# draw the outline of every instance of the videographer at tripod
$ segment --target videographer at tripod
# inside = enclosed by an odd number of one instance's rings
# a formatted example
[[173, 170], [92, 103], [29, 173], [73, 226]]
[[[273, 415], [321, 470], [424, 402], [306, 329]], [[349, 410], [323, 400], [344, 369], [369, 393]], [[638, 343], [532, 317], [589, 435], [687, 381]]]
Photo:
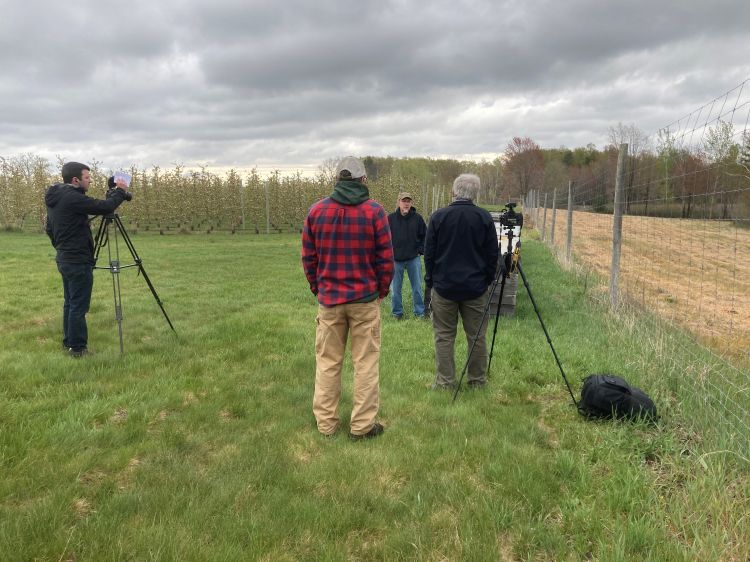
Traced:
[[71, 357], [81, 357], [88, 353], [87, 345], [88, 335], [85, 315], [89, 309], [93, 284], [93, 272], [95, 251], [89, 216], [112, 214], [123, 201], [133, 199], [124, 180], [114, 181], [110, 177], [110, 188], [104, 201], [86, 196], [91, 182], [90, 169], [87, 165], [76, 162], [66, 162], [62, 168], [62, 182], [50, 186], [45, 193], [45, 202], [47, 209], [46, 231], [56, 251], [57, 266], [62, 278], [64, 295], [63, 318], [63, 345]]

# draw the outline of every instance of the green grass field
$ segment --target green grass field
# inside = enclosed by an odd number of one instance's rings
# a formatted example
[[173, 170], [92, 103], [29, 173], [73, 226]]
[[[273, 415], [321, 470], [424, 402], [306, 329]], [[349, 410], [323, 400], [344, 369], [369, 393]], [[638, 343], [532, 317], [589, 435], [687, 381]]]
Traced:
[[[455, 404], [448, 393], [431, 391], [434, 358], [431, 326], [415, 319], [395, 323], [383, 304], [380, 417], [387, 433], [372, 441], [351, 442], [344, 431], [331, 440], [317, 434], [311, 410], [314, 376], [314, 322], [317, 306], [300, 268], [298, 236], [137, 235], [132, 238], [179, 334], [169, 329], [144, 281], [132, 269], [122, 272], [125, 354], [120, 356], [109, 272], [97, 271], [89, 323], [91, 356], [78, 361], [67, 357], [60, 346], [62, 290], [49, 241], [42, 235], [5, 233], [0, 242], [0, 560], [605, 560], [747, 560], [750, 555], [750, 488], [747, 461], [714, 449], [707, 435], [696, 430], [671, 383], [674, 371], [688, 369], [679, 356], [662, 362], [648, 325], [606, 314], [590, 286], [558, 268], [546, 249], [533, 241], [524, 245], [524, 267], [548, 329], [576, 393], [583, 375], [604, 370], [621, 374], [653, 395], [664, 417], [658, 425], [585, 421], [576, 414], [525, 291], [520, 287], [516, 317], [501, 319], [488, 389], [462, 392]], [[351, 363], [346, 361], [342, 421], [351, 409]], [[463, 365], [466, 343], [458, 346], [457, 364]]]

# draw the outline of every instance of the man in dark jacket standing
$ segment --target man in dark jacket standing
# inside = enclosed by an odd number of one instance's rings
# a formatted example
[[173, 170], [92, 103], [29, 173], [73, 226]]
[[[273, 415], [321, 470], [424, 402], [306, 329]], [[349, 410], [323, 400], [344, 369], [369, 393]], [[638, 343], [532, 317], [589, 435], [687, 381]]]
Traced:
[[485, 337], [487, 322], [482, 322], [488, 297], [488, 288], [493, 282], [498, 262], [498, 241], [495, 227], [490, 213], [472, 203], [480, 190], [480, 179], [474, 174], [462, 174], [454, 181], [453, 188], [454, 201], [447, 207], [441, 208], [432, 215], [427, 231], [425, 249], [426, 285], [432, 288], [432, 313], [436, 353], [436, 378], [433, 388], [453, 388], [456, 382], [455, 376], [454, 346], [459, 313], [470, 350], [473, 339], [478, 338], [468, 366], [468, 380], [471, 387], [482, 387], [486, 382], [487, 346]]
[[424, 243], [426, 231], [425, 222], [412, 205], [411, 195], [407, 192], [400, 192], [398, 198], [398, 208], [388, 216], [392, 239], [395, 263], [395, 269], [393, 281], [391, 286], [392, 302], [392, 314], [397, 320], [401, 320], [403, 316], [402, 291], [404, 272], [408, 273], [412, 290], [413, 310], [415, 318], [423, 318], [425, 314], [425, 307], [423, 299], [422, 287], [421, 256], [424, 252]]
[[57, 252], [56, 259], [58, 269], [62, 277], [64, 293], [63, 322], [63, 344], [72, 357], [81, 357], [87, 353], [87, 326], [85, 316], [89, 309], [93, 284], [94, 242], [90, 227], [89, 215], [106, 215], [112, 213], [125, 200], [129, 198], [126, 184], [118, 182], [117, 187], [106, 200], [93, 199], [86, 195], [91, 180], [89, 166], [75, 162], [66, 162], [62, 168], [62, 178], [64, 183], [52, 185], [45, 194], [47, 213], [46, 231]]
[[311, 290], [319, 302], [316, 331], [316, 371], [313, 410], [319, 432], [327, 436], [333, 435], [339, 427], [338, 407], [341, 391], [341, 376], [347, 339], [351, 338], [351, 353], [354, 370], [353, 398], [349, 437], [354, 440], [376, 437], [384, 432], [384, 426], [376, 421], [379, 407], [380, 301], [387, 296], [394, 269], [390, 230], [385, 209], [369, 197], [363, 162], [353, 157], [346, 157], [337, 164], [337, 181], [332, 195], [313, 205], [305, 221], [302, 236], [302, 263]]

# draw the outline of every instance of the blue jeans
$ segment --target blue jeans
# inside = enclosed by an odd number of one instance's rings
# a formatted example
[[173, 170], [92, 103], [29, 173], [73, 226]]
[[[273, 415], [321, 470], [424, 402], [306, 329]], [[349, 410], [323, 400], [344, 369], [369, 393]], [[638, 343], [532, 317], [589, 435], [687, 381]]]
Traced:
[[57, 266], [63, 280], [64, 296], [63, 319], [63, 328], [64, 332], [63, 345], [74, 350], [79, 351], [87, 347], [87, 326], [85, 316], [89, 309], [93, 284], [93, 267], [89, 264], [58, 262]]
[[411, 260], [401, 261], [395, 261], [395, 271], [391, 286], [392, 302], [392, 314], [399, 317], [403, 315], [402, 292], [404, 273], [405, 269], [407, 271], [412, 290], [413, 310], [415, 317], [423, 317], [425, 313], [425, 308], [423, 300], [422, 285], [421, 262], [420, 256], [417, 256]]

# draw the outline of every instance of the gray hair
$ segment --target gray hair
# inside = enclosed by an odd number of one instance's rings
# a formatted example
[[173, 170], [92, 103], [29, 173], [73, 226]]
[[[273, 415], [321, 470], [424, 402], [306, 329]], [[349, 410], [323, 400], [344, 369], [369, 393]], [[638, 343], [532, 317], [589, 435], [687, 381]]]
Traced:
[[454, 197], [475, 200], [480, 190], [480, 178], [474, 174], [460, 174], [454, 181], [452, 190]]

